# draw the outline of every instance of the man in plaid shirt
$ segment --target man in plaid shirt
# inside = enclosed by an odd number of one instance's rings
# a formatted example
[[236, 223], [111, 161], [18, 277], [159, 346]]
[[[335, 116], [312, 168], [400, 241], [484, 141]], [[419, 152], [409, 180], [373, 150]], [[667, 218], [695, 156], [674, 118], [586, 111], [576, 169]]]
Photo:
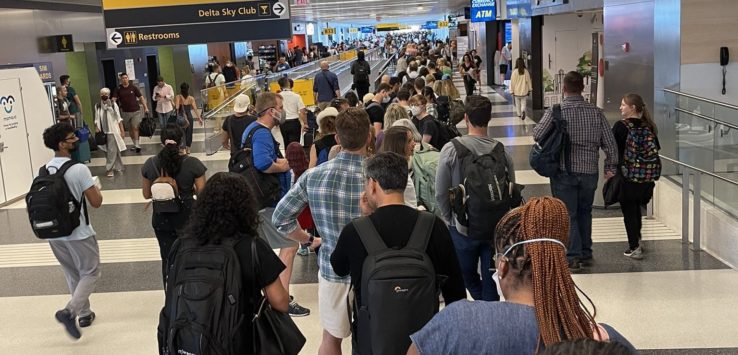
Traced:
[[[363, 162], [366, 155], [366, 148], [370, 141], [370, 122], [366, 111], [361, 108], [349, 108], [338, 115], [336, 119], [336, 140], [343, 150], [333, 159], [307, 171], [302, 175], [278, 204], [272, 218], [273, 223], [279, 231], [306, 246], [316, 247], [320, 244], [319, 261], [319, 286], [318, 293], [321, 325], [324, 329], [319, 354], [341, 354], [341, 340], [350, 336], [350, 322], [347, 312], [348, 306], [347, 301], [350, 285], [350, 278], [336, 275], [330, 262], [330, 257], [335, 248], [342, 229], [354, 219], [361, 216], [360, 202], [361, 194], [364, 190], [365, 180], [363, 169]], [[297, 217], [308, 204], [321, 238], [314, 238], [298, 227]]]
[[[566, 121], [571, 143], [571, 155], [562, 154], [559, 174], [551, 179], [551, 188], [553, 196], [560, 199], [566, 204], [570, 219], [569, 245], [567, 251], [570, 269], [574, 271], [579, 270], [581, 266], [588, 266], [592, 259], [592, 206], [598, 181], [599, 157], [599, 149], [605, 150], [606, 156], [604, 171], [606, 180], [614, 176], [618, 161], [617, 146], [610, 127], [601, 109], [590, 103], [585, 101], [581, 94], [584, 88], [583, 76], [573, 70], [564, 76], [564, 99], [561, 105], [562, 118]], [[552, 130], [553, 113], [549, 108], [532, 133], [537, 143]]]

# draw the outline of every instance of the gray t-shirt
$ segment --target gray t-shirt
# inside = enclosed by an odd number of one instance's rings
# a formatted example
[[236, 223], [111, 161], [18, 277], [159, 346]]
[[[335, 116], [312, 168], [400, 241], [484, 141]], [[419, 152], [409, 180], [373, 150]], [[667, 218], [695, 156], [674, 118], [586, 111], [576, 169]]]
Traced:
[[[72, 194], [77, 201], [81, 201], [85, 191], [94, 185], [94, 182], [89, 168], [83, 164], [75, 164], [66, 171], [64, 177]], [[66, 237], [55, 238], [55, 240], [70, 241], [82, 240], [91, 237], [95, 235], [92, 225], [87, 223], [84, 216], [84, 209], [80, 214], [80, 225], [74, 229], [71, 235]], [[45, 165], [50, 174], [55, 174], [58, 169], [71, 158], [61, 157], [55, 157], [50, 162]]]
[[[465, 228], [454, 223], [451, 207], [448, 197], [448, 191], [450, 187], [460, 185], [463, 181], [461, 171], [460, 162], [457, 158], [457, 152], [452, 142], [449, 142], [441, 149], [436, 177], [435, 190], [437, 204], [441, 212], [441, 216], [448, 225], [457, 225], [457, 229], [461, 234], [467, 235]], [[472, 136], [466, 135], [458, 138], [463, 145], [477, 155], [490, 154], [497, 144], [503, 144], [489, 137]], [[507, 169], [509, 173], [509, 178], [511, 182], [515, 182], [515, 173], [513, 161], [510, 155], [506, 152]]]
[[[485, 354], [527, 355], [534, 354], [538, 346], [540, 336], [534, 308], [526, 305], [506, 302], [494, 302], [461, 300], [451, 304], [437, 314], [419, 331], [411, 335], [411, 339], [421, 354], [444, 354], [448, 355]], [[634, 354], [638, 354], [634, 347], [620, 334], [611, 327], [603, 325], [611, 341], [615, 341], [627, 347]], [[545, 347], [541, 340], [540, 345], [541, 352]]]

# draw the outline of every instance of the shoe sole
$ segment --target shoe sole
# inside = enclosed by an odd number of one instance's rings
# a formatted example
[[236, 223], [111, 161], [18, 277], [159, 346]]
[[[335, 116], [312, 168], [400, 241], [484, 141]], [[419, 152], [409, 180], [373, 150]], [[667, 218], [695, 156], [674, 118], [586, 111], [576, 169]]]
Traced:
[[309, 314], [311, 313], [301, 314], [295, 314], [289, 313], [289, 316], [294, 317], [303, 317], [311, 315]]
[[[90, 315], [92, 316], [85, 317], [82, 317], [78, 318], [79, 327], [83, 328], [91, 326], [95, 319], [96, 318], [94, 314]], [[86, 319], [89, 317], [89, 321]]]

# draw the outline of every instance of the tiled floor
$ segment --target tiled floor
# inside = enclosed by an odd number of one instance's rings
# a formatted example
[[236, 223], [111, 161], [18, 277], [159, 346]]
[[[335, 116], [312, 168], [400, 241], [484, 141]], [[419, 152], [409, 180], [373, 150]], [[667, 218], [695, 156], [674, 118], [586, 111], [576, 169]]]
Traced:
[[[104, 177], [104, 158], [97, 154], [90, 166], [94, 175], [100, 175], [104, 186], [104, 206], [90, 210], [91, 220], [101, 243], [102, 275], [91, 301], [98, 317], [93, 326], [83, 330], [84, 336], [77, 342], [70, 340], [53, 317], [54, 312], [65, 304], [68, 297], [63, 275], [45, 242], [35, 239], [29, 228], [23, 202], [0, 209], [0, 336], [0, 354], [156, 354], [156, 326], [163, 299], [158, 248], [140, 190], [140, 169], [145, 160], [159, 150], [158, 141], [145, 139], [142, 154], [124, 152], [126, 171], [112, 179]], [[678, 234], [655, 220], [644, 220], [644, 244], [646, 259], [639, 261], [624, 258], [621, 253], [627, 246], [622, 220], [618, 209], [594, 210], [594, 265], [573, 277], [583, 291], [593, 300], [597, 308], [597, 320], [614, 326], [645, 354], [738, 354], [738, 273], [704, 252], [694, 252], [682, 245]], [[514, 160], [517, 181], [526, 185], [525, 198], [550, 194], [548, 179], [542, 178], [530, 169], [528, 158], [534, 121], [515, 117], [505, 97], [489, 87], [482, 91], [494, 102], [493, 118], [488, 128], [489, 135], [503, 142]], [[321, 335], [317, 303], [317, 271], [315, 254], [305, 257], [297, 257], [291, 292], [302, 305], [312, 310], [311, 316], [294, 319], [309, 340], [302, 354], [316, 354]], [[225, 170], [228, 156], [224, 151], [208, 157], [202, 153], [202, 130], [197, 126], [192, 154], [205, 161], [209, 175]], [[350, 354], [349, 339], [344, 342], [344, 353]], [[463, 84], [457, 79], [457, 87], [463, 92]]]

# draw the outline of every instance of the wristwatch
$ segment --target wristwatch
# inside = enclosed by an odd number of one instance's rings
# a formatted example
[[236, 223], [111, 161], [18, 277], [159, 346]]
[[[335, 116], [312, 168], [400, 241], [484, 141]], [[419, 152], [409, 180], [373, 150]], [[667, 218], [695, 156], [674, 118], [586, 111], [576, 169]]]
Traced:
[[303, 248], [307, 248], [311, 246], [315, 238], [312, 234], [308, 234], [309, 236], [308, 242], [301, 244], [302, 249]]

